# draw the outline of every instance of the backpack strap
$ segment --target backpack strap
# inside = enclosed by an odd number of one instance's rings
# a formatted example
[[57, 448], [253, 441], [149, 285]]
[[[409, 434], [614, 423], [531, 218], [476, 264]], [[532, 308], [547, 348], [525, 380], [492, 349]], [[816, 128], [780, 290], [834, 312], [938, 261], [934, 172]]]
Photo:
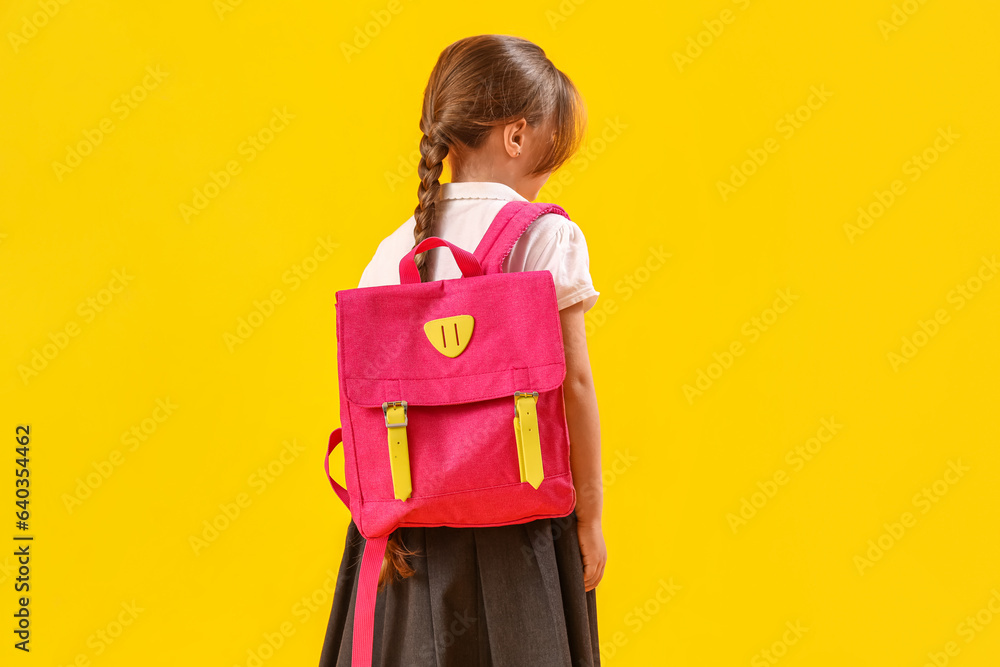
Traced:
[[547, 203], [532, 203], [515, 199], [505, 204], [496, 215], [473, 254], [480, 262], [484, 274], [498, 273], [502, 271], [502, 263], [510, 253], [517, 240], [538, 217], [547, 213], [559, 214], [569, 219], [568, 214], [558, 205]]
[[329, 441], [328, 450], [325, 459], [325, 470], [332, 487], [350, 512], [350, 497], [348, 491], [333, 479], [330, 473], [329, 462], [330, 455], [342, 441], [342, 428], [338, 427], [331, 434]]
[[366, 539], [360, 570], [354, 613], [352, 656], [352, 667], [372, 667], [374, 624], [374, 617], [377, 595], [377, 584], [385, 555], [389, 534], [376, 538]]
[[[366, 539], [359, 574], [354, 614], [352, 656], [352, 667], [371, 667], [372, 663], [375, 607], [377, 596], [377, 585], [386, 551], [389, 534], [376, 538]], [[329, 456], [342, 440], [342, 428], [337, 428], [331, 435], [325, 462], [328, 479], [341, 500], [350, 508], [348, 492], [329, 475]]]

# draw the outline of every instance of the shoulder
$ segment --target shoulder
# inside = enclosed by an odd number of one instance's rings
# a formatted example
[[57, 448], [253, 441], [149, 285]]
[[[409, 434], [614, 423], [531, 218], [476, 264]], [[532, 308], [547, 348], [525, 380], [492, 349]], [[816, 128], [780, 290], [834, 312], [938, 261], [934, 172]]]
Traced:
[[571, 267], [585, 268], [589, 266], [589, 255], [584, 234], [578, 223], [560, 214], [547, 212], [535, 220], [519, 238], [507, 259], [504, 270], [509, 271], [524, 271], [550, 269], [557, 275]]
[[516, 247], [510, 256], [509, 270], [528, 271], [547, 270], [552, 273], [557, 299], [557, 305], [560, 310], [579, 301], [584, 301], [584, 312], [592, 307], [600, 294], [594, 286], [590, 270], [589, 252], [583, 231], [578, 223], [559, 214], [546, 214], [536, 219], [521, 238], [525, 238], [534, 226], [534, 236], [529, 238], [521, 248]]
[[572, 220], [558, 213], [545, 213], [534, 221], [527, 231], [533, 230], [539, 238], [543, 237], [551, 239], [558, 233], [565, 233], [568, 228], [577, 224]]
[[414, 238], [413, 233], [415, 225], [415, 219], [412, 215], [380, 242], [376, 250], [377, 254], [383, 254], [390, 253], [389, 259], [392, 259], [392, 253], [396, 253], [401, 248], [403, 253], [395, 256], [396, 261], [412, 247]]
[[573, 220], [557, 213], [546, 213], [537, 219], [522, 236], [527, 254], [533, 256], [548, 255], [554, 252], [576, 254], [587, 252], [585, 235], [579, 224]]
[[411, 216], [407, 220], [379, 242], [371, 259], [364, 269], [358, 286], [361, 287], [379, 285], [397, 284], [399, 280], [399, 260], [413, 247], [413, 230], [415, 226], [415, 218]]

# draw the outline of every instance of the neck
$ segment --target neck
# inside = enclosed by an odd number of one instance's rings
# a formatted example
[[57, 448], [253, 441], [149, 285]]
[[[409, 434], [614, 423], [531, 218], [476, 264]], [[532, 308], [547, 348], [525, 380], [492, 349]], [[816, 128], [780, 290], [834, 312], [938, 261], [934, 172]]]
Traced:
[[465, 171], [453, 171], [451, 181], [454, 182], [487, 182], [500, 183], [510, 188], [526, 199], [531, 200], [531, 197], [523, 191], [522, 184], [511, 178], [499, 174], [487, 172]]

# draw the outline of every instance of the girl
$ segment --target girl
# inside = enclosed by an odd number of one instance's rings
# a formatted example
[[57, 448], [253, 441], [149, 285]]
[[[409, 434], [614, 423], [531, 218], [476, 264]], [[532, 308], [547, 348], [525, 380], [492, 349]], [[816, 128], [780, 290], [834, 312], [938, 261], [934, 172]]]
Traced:
[[[557, 214], [546, 214], [530, 225], [504, 261], [503, 271], [551, 270], [558, 298], [567, 366], [564, 394], [571, 444], [571, 470], [577, 493], [576, 510], [566, 518], [537, 520], [526, 524], [483, 528], [401, 527], [392, 534], [380, 577], [375, 613], [373, 665], [389, 667], [589, 667], [599, 665], [595, 588], [602, 577], [607, 556], [601, 525], [602, 499], [598, 410], [586, 343], [583, 313], [594, 305], [599, 294], [592, 284], [586, 241], [578, 225]], [[482, 35], [453, 42], [440, 55], [424, 93], [421, 127], [418, 203], [413, 216], [380, 243], [358, 286], [399, 284], [398, 260], [427, 236], [438, 236], [472, 252], [501, 207], [510, 200], [534, 200], [548, 176], [574, 154], [586, 122], [582, 99], [571, 81], [531, 42], [511, 36]], [[321, 667], [350, 667], [355, 596], [364, 539], [350, 522], [320, 663]], [[456, 262], [446, 248], [433, 248], [415, 257], [423, 282], [462, 277]], [[450, 161], [452, 182], [439, 183], [445, 158]]]

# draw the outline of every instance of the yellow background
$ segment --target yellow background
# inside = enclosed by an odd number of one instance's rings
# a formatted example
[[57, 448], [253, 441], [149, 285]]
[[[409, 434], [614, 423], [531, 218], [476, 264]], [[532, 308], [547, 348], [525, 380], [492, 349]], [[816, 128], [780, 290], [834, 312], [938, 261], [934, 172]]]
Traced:
[[[5, 2], [1, 8], [0, 290], [3, 306], [2, 389], [4, 554], [13, 553], [13, 434], [18, 423], [32, 427], [32, 652], [11, 649], [12, 555], [0, 556], [5, 664], [70, 665], [82, 655], [94, 665], [239, 665], [284, 624], [292, 633], [265, 666], [317, 663], [349, 516], [323, 477], [326, 438], [338, 424], [334, 292], [354, 286], [377, 243], [413, 212], [417, 182], [412, 167], [423, 86], [440, 49], [459, 37], [486, 32], [511, 33], [537, 41], [584, 92], [591, 120], [584, 150], [539, 196], [563, 205], [586, 233], [599, 300], [587, 319], [607, 470], [604, 523], [610, 561], [597, 595], [604, 665], [756, 665], [760, 664], [807, 665], [924, 665], [929, 653], [958, 666], [995, 665], [1000, 654], [1000, 620], [987, 606], [1000, 583], [998, 420], [1000, 284], [982, 262], [1000, 253], [997, 200], [999, 8], [987, 2], [689, 2], [513, 1], [502, 5], [416, 0], [345, 2], [137, 3], [70, 0], [48, 19], [37, 1]], [[197, 555], [189, 540], [241, 493], [250, 504]], [[246, 340], [230, 349], [224, 337], [277, 289], [283, 300]], [[188, 222], [181, 211], [231, 160], [241, 170]], [[251, 161], [240, 144], [267, 126], [276, 107], [294, 116]], [[53, 166], [104, 122], [114, 128], [61, 179]], [[844, 231], [897, 180], [906, 189], [858, 236]], [[779, 147], [725, 199], [718, 186], [764, 145]], [[117, 452], [113, 473], [70, 511], [65, 498]], [[293, 442], [301, 449], [263, 489], [254, 476]], [[110, 645], [96, 641], [132, 602], [142, 610]], [[828, 441], [799, 470], [786, 455], [819, 433]], [[934, 331], [902, 365], [889, 361], [922, 327]], [[797, 297], [774, 321], [768, 311], [781, 289]], [[120, 438], [145, 422], [150, 434], [132, 451]], [[21, 372], [51, 342], [46, 367], [24, 379]], [[759, 506], [745, 524], [730, 526], [744, 499]], [[701, 395], [685, 396], [701, 371], [716, 376]], [[898, 540], [886, 532], [906, 511], [914, 518]], [[857, 565], [879, 538], [887, 547], [868, 567]], [[934, 139], [949, 127], [954, 140], [935, 156]], [[797, 112], [803, 120], [791, 135], [780, 120]], [[53, 341], [74, 322], [80, 329], [59, 348]], [[288, 278], [297, 265], [315, 269], [300, 283]], [[936, 160], [917, 172], [911, 159], [925, 152]], [[842, 425], [831, 439], [820, 428], [824, 418]], [[980, 289], [959, 307], [958, 285]], [[744, 353], [712, 367], [738, 341]], [[158, 421], [157, 399], [178, 407]], [[651, 246], [671, 255], [661, 266], [651, 260]], [[132, 278], [118, 292], [113, 273], [123, 270]], [[945, 476], [951, 460], [969, 470]], [[830, 93], [820, 105], [810, 87]], [[926, 486], [936, 502], [915, 498]], [[337, 247], [326, 256], [317, 238]]]

